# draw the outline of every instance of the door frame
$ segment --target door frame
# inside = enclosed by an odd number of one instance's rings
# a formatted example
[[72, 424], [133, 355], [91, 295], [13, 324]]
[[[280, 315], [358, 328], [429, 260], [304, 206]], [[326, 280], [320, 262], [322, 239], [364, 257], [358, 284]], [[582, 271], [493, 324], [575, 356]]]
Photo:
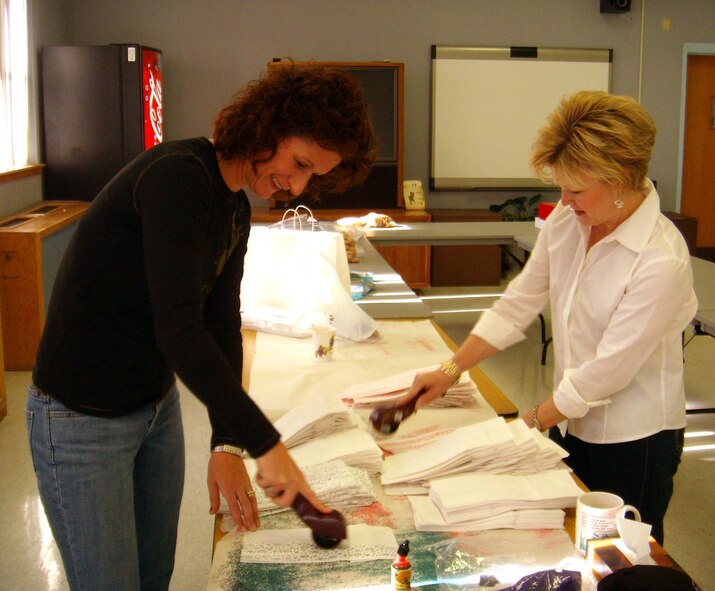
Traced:
[[687, 71], [688, 57], [691, 55], [715, 55], [715, 44], [707, 43], [685, 43], [683, 47], [681, 90], [680, 122], [677, 173], [676, 188], [676, 199], [675, 208], [676, 212], [680, 212], [682, 193], [684, 146], [685, 126], [685, 115], [687, 95]]

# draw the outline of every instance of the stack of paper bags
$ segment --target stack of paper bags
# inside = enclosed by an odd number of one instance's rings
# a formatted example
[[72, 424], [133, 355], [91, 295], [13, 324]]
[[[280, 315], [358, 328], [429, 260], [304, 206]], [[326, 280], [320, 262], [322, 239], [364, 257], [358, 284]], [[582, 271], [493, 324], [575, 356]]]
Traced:
[[[355, 385], [342, 391], [340, 396], [345, 404], [358, 408], [367, 407], [393, 406], [398, 404], [404, 399], [418, 372], [430, 371], [438, 368], [438, 365], [417, 370], [412, 370], [371, 382]], [[474, 402], [473, 394], [477, 392], [477, 387], [465, 371], [460, 377], [457, 383], [451, 386], [444, 395], [431, 403], [430, 407], [445, 407], [464, 406]]]
[[469, 473], [430, 481], [429, 497], [419, 496], [409, 498], [413, 511], [416, 529], [424, 531], [469, 531], [500, 528], [541, 529], [563, 528], [564, 513], [561, 509], [575, 506], [577, 498], [583, 492], [566, 470], [557, 469], [544, 471], [530, 475], [502, 475]]
[[[528, 474], [555, 467], [568, 455], [562, 448], [535, 430], [527, 427], [523, 421], [517, 420], [507, 423], [501, 416], [459, 428], [438, 438], [425, 446], [386, 457], [383, 463], [381, 480], [387, 492], [398, 492], [390, 489], [391, 485], [408, 483], [425, 486], [428, 480], [456, 473], [476, 471], [491, 473]], [[405, 492], [402, 487], [399, 492]]]
[[[332, 508], [350, 508], [371, 505], [376, 499], [375, 491], [370, 477], [364, 470], [347, 465], [341, 461], [329, 461], [329, 462], [305, 466], [302, 470], [308, 482], [313, 490], [324, 503]], [[253, 488], [255, 492], [259, 513], [264, 516], [287, 510], [287, 508], [281, 507], [272, 502], [262, 489], [254, 483]], [[228, 513], [228, 506], [222, 497], [220, 512]]]
[[336, 460], [340, 460], [349, 465], [360, 468], [371, 474], [378, 474], [382, 467], [382, 452], [374, 440], [364, 428], [352, 428], [325, 436], [313, 439], [294, 447], [290, 451], [292, 457], [301, 468], [311, 465]]
[[317, 437], [323, 436], [350, 428], [360, 424], [360, 420], [351, 409], [345, 407], [343, 403], [334, 396], [319, 394], [312, 397], [304, 403], [292, 409], [274, 423], [276, 429], [280, 432], [282, 441], [288, 449]]

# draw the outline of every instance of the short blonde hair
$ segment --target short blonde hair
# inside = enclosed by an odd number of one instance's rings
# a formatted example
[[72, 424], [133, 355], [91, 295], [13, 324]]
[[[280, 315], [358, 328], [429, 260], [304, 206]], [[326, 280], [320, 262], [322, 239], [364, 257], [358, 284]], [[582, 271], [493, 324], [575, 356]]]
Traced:
[[550, 114], [545, 125], [537, 134], [530, 160], [531, 168], [542, 181], [552, 183], [556, 172], [561, 178], [572, 179], [587, 174], [610, 184], [621, 184], [625, 190], [643, 190], [656, 134], [656, 128], [651, 117], [645, 109], [631, 97], [614, 95], [601, 91], [580, 91], [563, 99], [555, 111]]

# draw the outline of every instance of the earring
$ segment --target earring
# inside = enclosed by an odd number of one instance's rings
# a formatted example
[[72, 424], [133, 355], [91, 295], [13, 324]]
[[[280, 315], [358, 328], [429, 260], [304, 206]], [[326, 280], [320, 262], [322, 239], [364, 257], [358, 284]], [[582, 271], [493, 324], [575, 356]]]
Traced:
[[614, 204], [616, 208], [620, 209], [624, 207], [624, 203], [622, 199], [619, 197], [621, 197], [621, 193], [620, 190], [617, 194], [615, 201], [614, 199]]

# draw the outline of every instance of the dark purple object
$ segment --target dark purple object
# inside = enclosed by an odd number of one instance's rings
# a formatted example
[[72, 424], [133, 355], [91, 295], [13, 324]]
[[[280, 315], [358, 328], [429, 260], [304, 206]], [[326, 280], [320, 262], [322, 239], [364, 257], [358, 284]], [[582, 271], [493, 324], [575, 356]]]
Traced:
[[317, 545], [323, 548], [332, 548], [336, 546], [347, 536], [345, 519], [341, 513], [335, 510], [328, 514], [321, 512], [314, 508], [306, 498], [299, 493], [293, 501], [292, 507], [302, 520], [312, 531], [313, 538]]
[[421, 391], [404, 405], [398, 406], [377, 408], [373, 410], [370, 416], [370, 422], [374, 429], [379, 432], [385, 434], [390, 434], [396, 431], [403, 420], [414, 414], [417, 401], [425, 392]]

